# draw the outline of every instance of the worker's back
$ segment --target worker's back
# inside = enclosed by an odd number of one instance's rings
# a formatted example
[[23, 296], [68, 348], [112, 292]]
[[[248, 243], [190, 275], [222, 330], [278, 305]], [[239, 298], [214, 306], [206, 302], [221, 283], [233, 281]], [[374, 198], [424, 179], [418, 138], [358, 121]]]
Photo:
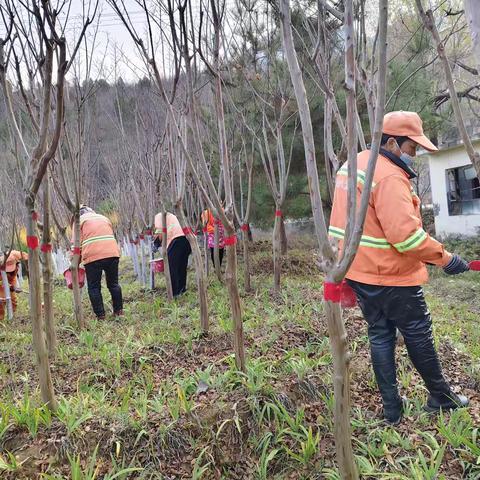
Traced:
[[80, 216], [80, 228], [81, 234], [80, 238], [83, 264], [87, 264], [100, 259], [115, 257], [120, 257], [120, 251], [116, 240], [114, 236], [112, 224], [108, 218], [94, 212], [87, 212]]

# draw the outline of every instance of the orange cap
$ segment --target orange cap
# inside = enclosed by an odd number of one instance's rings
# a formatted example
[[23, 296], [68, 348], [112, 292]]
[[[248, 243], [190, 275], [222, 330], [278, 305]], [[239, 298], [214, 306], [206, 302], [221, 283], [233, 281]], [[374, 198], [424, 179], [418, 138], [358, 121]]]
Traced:
[[388, 113], [384, 117], [382, 133], [394, 136], [405, 136], [414, 141], [427, 150], [432, 151], [437, 151], [438, 149], [424, 134], [422, 125], [422, 121], [419, 115], [415, 112], [397, 111]]

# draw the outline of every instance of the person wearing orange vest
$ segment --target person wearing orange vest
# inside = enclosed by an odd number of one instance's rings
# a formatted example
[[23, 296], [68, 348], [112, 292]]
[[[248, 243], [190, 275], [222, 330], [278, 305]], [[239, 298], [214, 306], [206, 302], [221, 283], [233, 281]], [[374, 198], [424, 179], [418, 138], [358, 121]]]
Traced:
[[[424, 134], [422, 121], [416, 112], [389, 112], [384, 118], [380, 153], [375, 170], [366, 218], [358, 252], [346, 276], [347, 282], [355, 292], [362, 312], [367, 322], [373, 368], [383, 402], [383, 411], [386, 422], [395, 425], [401, 421], [403, 414], [403, 400], [398, 391], [395, 361], [396, 329], [402, 334], [412, 363], [422, 377], [430, 394], [424, 409], [429, 412], [468, 406], [468, 399], [452, 391], [443, 374], [434, 344], [431, 319], [424, 297], [422, 286], [428, 279], [426, 264], [439, 266], [449, 275], [459, 274], [469, 270], [468, 263], [458, 256], [448, 252], [441, 243], [434, 239], [423, 229], [420, 212], [420, 201], [409, 181], [417, 175], [411, 166], [418, 145], [429, 151], [438, 150]], [[330, 237], [337, 240], [342, 251], [347, 219], [347, 183], [348, 165], [344, 164], [337, 173], [335, 191], [329, 230]], [[357, 189], [357, 206], [364, 185], [370, 150], [358, 154]]]
[[[22, 252], [16, 250], [12, 250], [8, 254], [8, 247], [5, 253], [0, 258], [0, 266], [5, 268], [5, 271], [7, 275], [13, 312], [17, 309], [16, 283], [19, 263], [23, 260], [28, 260], [28, 253]], [[2, 279], [0, 275], [0, 321], [3, 320], [5, 313], [6, 298], [4, 296], [4, 288]]]
[[[191, 252], [191, 247], [176, 216], [170, 212], [166, 214], [167, 251], [173, 295], [175, 298], [186, 292], [188, 259]], [[163, 223], [163, 213], [158, 213], [155, 217], [154, 221], [155, 229], [155, 235], [154, 246], [158, 249], [162, 243]]]
[[215, 240], [215, 222], [217, 223], [218, 231], [219, 255], [220, 265], [222, 265], [224, 254], [225, 243], [224, 242], [224, 228], [222, 222], [218, 219], [215, 218], [210, 209], [207, 209], [202, 212], [201, 217], [202, 223], [204, 227], [204, 231], [207, 235], [208, 248], [210, 249], [211, 256], [212, 262], [215, 266], [214, 256]]
[[[122, 291], [118, 279], [118, 271], [120, 252], [119, 247], [115, 238], [112, 225], [108, 218], [97, 213], [92, 209], [83, 205], [80, 209], [80, 233], [81, 259], [85, 267], [90, 301], [94, 312], [98, 319], [104, 320], [105, 312], [101, 288], [102, 273], [105, 272], [107, 287], [111, 295], [114, 316], [123, 316], [123, 304]], [[71, 243], [74, 244], [74, 238]]]

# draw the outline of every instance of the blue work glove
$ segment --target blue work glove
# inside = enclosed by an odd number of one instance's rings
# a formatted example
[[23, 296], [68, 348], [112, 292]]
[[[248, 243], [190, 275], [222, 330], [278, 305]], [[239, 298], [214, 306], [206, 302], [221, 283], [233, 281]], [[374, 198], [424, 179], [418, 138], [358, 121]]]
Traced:
[[463, 273], [470, 270], [469, 264], [458, 255], [454, 254], [451, 260], [443, 269], [446, 274], [451, 275], [455, 275]]

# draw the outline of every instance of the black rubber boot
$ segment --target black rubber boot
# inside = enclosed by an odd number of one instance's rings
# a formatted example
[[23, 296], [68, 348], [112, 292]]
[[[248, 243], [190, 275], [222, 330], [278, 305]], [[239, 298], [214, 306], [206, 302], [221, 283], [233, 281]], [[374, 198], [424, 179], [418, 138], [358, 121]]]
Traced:
[[400, 406], [395, 410], [391, 410], [387, 413], [384, 408], [383, 414], [385, 423], [392, 426], [395, 426], [400, 424], [403, 418], [404, 411], [407, 400], [408, 399], [402, 395]]
[[460, 408], [465, 408], [469, 406], [469, 401], [467, 397], [450, 392], [449, 398], [444, 396], [440, 399], [430, 394], [424, 409], [429, 413], [435, 413], [441, 410], [452, 410]]

